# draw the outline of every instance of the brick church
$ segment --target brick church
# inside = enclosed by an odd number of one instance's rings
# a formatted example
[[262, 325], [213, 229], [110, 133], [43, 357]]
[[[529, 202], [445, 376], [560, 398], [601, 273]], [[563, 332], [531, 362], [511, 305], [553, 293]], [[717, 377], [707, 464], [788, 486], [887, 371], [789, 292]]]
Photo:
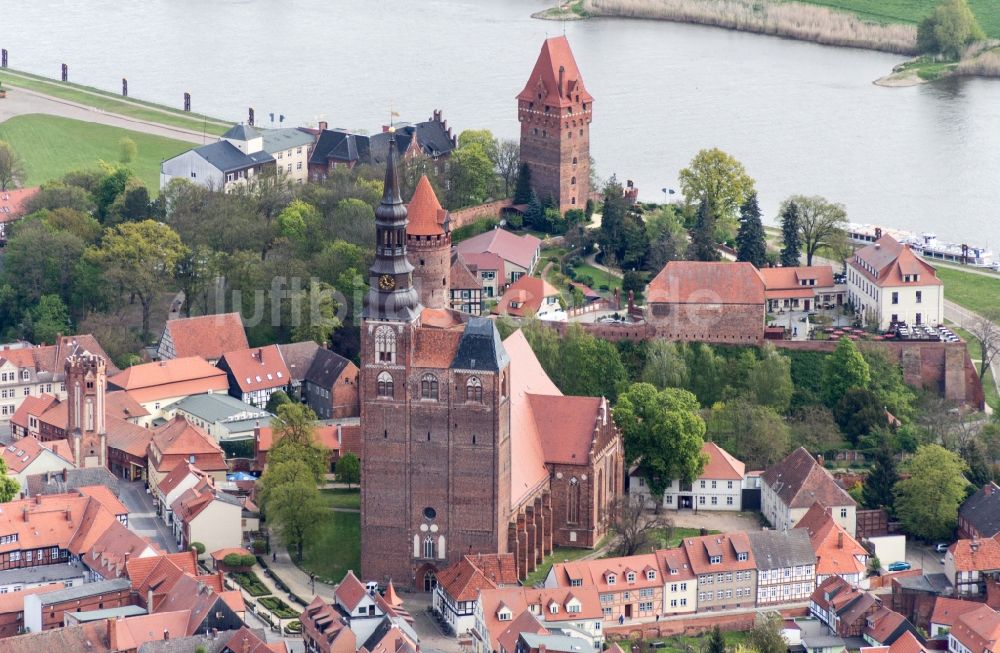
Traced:
[[623, 490], [623, 454], [621, 441], [603, 397], [564, 397], [546, 375], [520, 330], [502, 341], [493, 322], [448, 309], [441, 299], [449, 294], [450, 220], [427, 183], [420, 183], [408, 207], [400, 198], [395, 147], [389, 147], [383, 199], [376, 211], [376, 246], [363, 313], [360, 387], [363, 442], [362, 499], [362, 571], [366, 580], [393, 581], [398, 586], [427, 590], [435, 587], [437, 572], [469, 553], [514, 553], [521, 577], [532, 570], [554, 546], [593, 547], [606, 533], [608, 506]]
[[589, 179], [590, 175], [589, 132], [592, 115], [593, 98], [586, 89], [568, 41], [565, 36], [546, 39], [527, 84], [517, 96], [520, 130], [520, 162], [530, 169], [532, 189], [542, 202], [551, 199], [559, 208], [560, 212], [584, 208], [590, 195]]

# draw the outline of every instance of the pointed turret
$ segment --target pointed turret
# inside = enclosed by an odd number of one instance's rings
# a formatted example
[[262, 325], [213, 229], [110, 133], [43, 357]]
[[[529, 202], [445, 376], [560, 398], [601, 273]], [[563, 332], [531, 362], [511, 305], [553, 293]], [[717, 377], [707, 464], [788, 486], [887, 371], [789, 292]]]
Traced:
[[423, 306], [432, 309], [450, 308], [450, 257], [451, 247], [450, 220], [448, 212], [442, 208], [428, 179], [425, 174], [419, 181], [407, 208], [409, 221], [407, 228], [407, 256], [414, 268], [413, 281]]
[[369, 291], [365, 298], [363, 315], [365, 319], [396, 321], [414, 321], [419, 318], [422, 308], [417, 293], [412, 284], [413, 267], [407, 259], [406, 248], [407, 209], [402, 201], [399, 189], [395, 135], [391, 132], [389, 141], [383, 197], [375, 212], [376, 238], [375, 258], [369, 272]]

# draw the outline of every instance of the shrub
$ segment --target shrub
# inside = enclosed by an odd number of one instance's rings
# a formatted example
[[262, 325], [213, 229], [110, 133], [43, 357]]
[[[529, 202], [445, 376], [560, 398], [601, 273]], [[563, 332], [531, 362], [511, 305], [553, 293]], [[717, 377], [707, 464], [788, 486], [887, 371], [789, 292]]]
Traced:
[[205, 553], [206, 549], [205, 545], [200, 542], [192, 542], [189, 549], [195, 550], [199, 557]]
[[255, 539], [252, 544], [252, 549], [254, 553], [258, 554], [262, 554], [267, 552], [267, 542], [262, 539]]
[[243, 556], [237, 553], [232, 553], [225, 555], [222, 561], [225, 566], [233, 568], [244, 567], [243, 560]]
[[286, 634], [297, 634], [301, 633], [302, 629], [302, 623], [298, 620], [293, 620], [286, 624], [284, 628]]
[[299, 613], [295, 611], [286, 603], [278, 597], [272, 596], [267, 596], [260, 599], [259, 603], [271, 612], [275, 616], [280, 619], [296, 617]]
[[241, 566], [246, 567], [251, 567], [255, 564], [256, 560], [255, 556], [251, 554], [245, 554], [241, 556]]
[[255, 573], [249, 571], [247, 572], [234, 572], [231, 574], [236, 583], [238, 584], [253, 597], [259, 597], [271, 594], [270, 590], [266, 587]]

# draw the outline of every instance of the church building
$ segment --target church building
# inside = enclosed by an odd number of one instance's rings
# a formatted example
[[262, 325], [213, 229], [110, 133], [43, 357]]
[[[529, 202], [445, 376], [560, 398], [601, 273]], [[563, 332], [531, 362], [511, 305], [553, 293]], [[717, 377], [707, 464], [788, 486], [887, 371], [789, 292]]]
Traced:
[[519, 330], [502, 342], [494, 322], [448, 309], [450, 229], [447, 213], [442, 210], [429, 184], [420, 183], [408, 208], [399, 195], [396, 148], [389, 148], [383, 198], [376, 212], [376, 246], [363, 313], [360, 382], [361, 424], [364, 452], [362, 459], [362, 569], [365, 579], [428, 591], [436, 587], [436, 573], [470, 553], [514, 553], [521, 578], [531, 572], [554, 545], [592, 547], [606, 534], [609, 504], [622, 492], [624, 451], [606, 400], [599, 397], [564, 397], [548, 378]]

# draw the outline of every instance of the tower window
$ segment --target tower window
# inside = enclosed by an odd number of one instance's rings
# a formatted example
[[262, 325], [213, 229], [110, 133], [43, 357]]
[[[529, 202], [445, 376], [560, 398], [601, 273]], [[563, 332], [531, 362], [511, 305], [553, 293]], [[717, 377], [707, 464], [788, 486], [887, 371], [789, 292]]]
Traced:
[[539, 132], [538, 128], [536, 127], [537, 128], [533, 128], [533, 134], [534, 136], [538, 136]]
[[585, 135], [583, 134], [583, 130], [582, 127], [579, 131], [579, 136], [583, 137], [581, 136]]
[[380, 326], [375, 333], [376, 357], [377, 362], [395, 364], [395, 354], [396, 350], [395, 335], [390, 326]]
[[577, 159], [578, 158], [574, 156], [572, 160], [572, 164], [575, 165], [576, 165], [578, 161]]
[[394, 382], [392, 376], [388, 372], [382, 371], [377, 378], [377, 396], [385, 398], [392, 398], [394, 394]]
[[482, 384], [478, 377], [470, 377], [467, 382], [466, 387], [466, 401], [473, 401], [481, 404], [483, 400], [483, 395]]
[[571, 184], [574, 185], [576, 184], [576, 178], [574, 175], [571, 179]]
[[439, 400], [439, 387], [437, 377], [429, 373], [424, 375], [421, 380], [421, 399]]

